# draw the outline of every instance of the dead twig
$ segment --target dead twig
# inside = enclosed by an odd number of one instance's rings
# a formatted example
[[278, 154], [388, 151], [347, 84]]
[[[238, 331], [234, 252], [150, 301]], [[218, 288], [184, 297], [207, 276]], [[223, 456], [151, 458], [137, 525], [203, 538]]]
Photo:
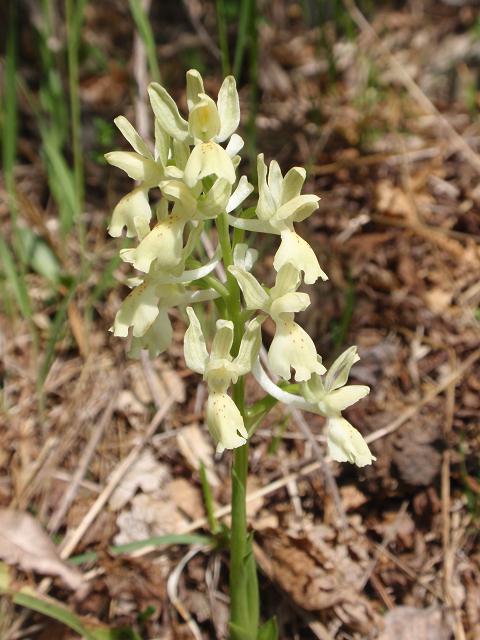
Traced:
[[[137, 94], [135, 100], [135, 120], [139, 135], [145, 139], [150, 139], [150, 126], [149, 111], [146, 101], [148, 81], [148, 69], [146, 48], [142, 37], [137, 29], [135, 29], [132, 55], [133, 61], [133, 73], [137, 87]], [[146, 15], [148, 14], [152, 0], [142, 0], [142, 8]]]
[[167, 581], [167, 592], [171, 602], [175, 608], [187, 625], [193, 637], [197, 640], [202, 640], [202, 635], [198, 626], [178, 596], [178, 585], [181, 574], [188, 563], [193, 557], [204, 549], [200, 546], [196, 546], [188, 551], [171, 573]]
[[93, 429], [91, 436], [78, 463], [77, 468], [58, 506], [52, 515], [48, 524], [48, 528], [51, 534], [57, 531], [65, 515], [73, 501], [87, 470], [91, 460], [106, 428], [110, 423], [117, 398], [115, 394], [112, 394], [111, 398], [104, 411], [101, 418]]
[[119, 483], [138, 457], [141, 452], [168, 413], [175, 401], [173, 398], [169, 398], [165, 404], [157, 411], [147, 428], [145, 434], [135, 446], [127, 457], [117, 465], [110, 477], [108, 483], [75, 530], [66, 536], [61, 552], [62, 559], [68, 558], [73, 552], [83, 536], [106, 504], [108, 500]]
[[[442, 456], [441, 479], [442, 525], [443, 569], [443, 592], [445, 600], [453, 612], [455, 640], [465, 640], [466, 637], [462, 622], [462, 613], [455, 601], [452, 590], [455, 554], [455, 549], [451, 539], [451, 494], [450, 471], [451, 452], [448, 445], [443, 452]], [[447, 444], [452, 427], [455, 408], [455, 380], [447, 387], [446, 402], [446, 418], [443, 431], [445, 440]], [[453, 351], [449, 357], [453, 369], [455, 365], [455, 355]]]

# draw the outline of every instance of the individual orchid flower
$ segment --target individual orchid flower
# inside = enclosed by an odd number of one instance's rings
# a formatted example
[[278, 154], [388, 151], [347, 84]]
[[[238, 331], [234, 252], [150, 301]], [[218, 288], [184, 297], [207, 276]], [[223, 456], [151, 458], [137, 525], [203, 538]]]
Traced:
[[171, 342], [172, 334], [172, 329], [167, 310], [172, 307], [185, 305], [215, 299], [219, 295], [211, 289], [191, 291], [186, 289], [186, 285], [206, 276], [215, 268], [219, 261], [218, 256], [214, 256], [208, 263], [196, 269], [184, 271], [181, 275], [175, 276], [158, 269], [153, 270], [143, 278], [133, 278], [128, 281], [132, 290], [122, 303], [115, 317], [114, 323], [111, 329], [115, 336], [126, 337], [132, 327], [132, 343], [130, 353], [130, 357], [137, 357], [141, 349], [148, 349], [150, 356], [154, 357], [167, 349]]
[[377, 459], [372, 454], [367, 443], [359, 431], [352, 426], [349, 422], [340, 415], [336, 416], [332, 416], [327, 419], [327, 441], [328, 453], [331, 458], [338, 462], [349, 462], [359, 467], [363, 467], [371, 464]]
[[240, 205], [253, 189], [253, 185], [249, 184], [245, 176], [242, 176], [233, 194], [232, 187], [224, 178], [217, 178], [208, 190], [202, 189], [202, 183], [198, 183], [192, 190], [181, 180], [167, 180], [162, 182], [160, 186], [163, 195], [168, 201], [176, 203], [185, 216], [191, 220], [204, 220], [213, 219], [223, 212], [235, 208]]
[[310, 303], [310, 298], [308, 294], [297, 291], [301, 281], [299, 271], [289, 263], [285, 263], [277, 274], [275, 286], [268, 292], [263, 288], [253, 275], [242, 268], [234, 265], [229, 267], [229, 271], [236, 279], [242, 291], [247, 309], [251, 310], [259, 309], [270, 315], [276, 326], [275, 334], [268, 352], [268, 364], [271, 371], [276, 375], [287, 380], [291, 378], [291, 368], [295, 369], [295, 381], [307, 381], [313, 373], [323, 374], [326, 370], [321, 363], [314, 344], [310, 337], [294, 320], [294, 314], [306, 309]]
[[326, 416], [337, 414], [364, 397], [369, 393], [369, 387], [364, 385], [346, 385], [351, 368], [359, 359], [356, 346], [352, 346], [340, 355], [329, 368], [325, 376], [314, 375], [309, 381], [302, 384], [302, 393], [306, 400], [312, 403], [317, 403], [322, 414]]
[[237, 382], [238, 378], [250, 371], [258, 355], [261, 344], [261, 336], [260, 329], [262, 318], [258, 317], [252, 320], [247, 326], [237, 355], [234, 359], [230, 353], [233, 342], [234, 326], [230, 320], [217, 320], [215, 333], [210, 352], [208, 353], [202, 328], [193, 308], [187, 306], [187, 312], [190, 322], [189, 326], [185, 334], [184, 345], [185, 360], [188, 367], [203, 376], [207, 384], [209, 392], [206, 411], [207, 424], [211, 434], [217, 444], [217, 452], [242, 446], [247, 442], [248, 435], [242, 416], [234, 401], [227, 393], [229, 386]]
[[243, 175], [232, 195], [231, 186], [224, 178], [218, 178], [207, 192], [196, 194], [185, 185], [181, 180], [171, 179], [163, 181], [160, 186], [165, 201], [174, 203], [171, 213], [165, 212], [157, 223], [152, 229], [146, 224], [144, 234], [140, 229], [140, 224], [137, 220], [137, 229], [140, 242], [136, 248], [125, 249], [121, 251], [122, 259], [147, 274], [153, 262], [158, 266], [168, 270], [180, 268], [183, 245], [184, 228], [188, 222], [200, 222], [215, 218], [223, 211], [229, 211], [238, 206], [252, 191], [253, 187]]
[[313, 284], [319, 277], [323, 280], [328, 280], [327, 276], [320, 267], [318, 260], [313, 250], [307, 242], [296, 233], [293, 224], [302, 221], [311, 215], [318, 207], [319, 196], [308, 194], [300, 195], [306, 176], [305, 168], [293, 167], [283, 176], [278, 162], [272, 160], [267, 171], [263, 153], [257, 159], [259, 198], [256, 210], [257, 220], [248, 220], [236, 218], [230, 215], [229, 221], [233, 226], [247, 230], [277, 234], [281, 235], [281, 244], [274, 258], [274, 267], [278, 271], [286, 264], [291, 264], [304, 274], [304, 279], [307, 284]]
[[[239, 124], [240, 118], [239, 100], [234, 76], [227, 76], [221, 86], [216, 104], [205, 92], [202, 77], [196, 70], [189, 70], [186, 75], [187, 87], [188, 121], [181, 116], [175, 102], [163, 87], [157, 83], [151, 83], [148, 90], [152, 108], [159, 126], [176, 141], [195, 145], [184, 167], [184, 179], [187, 186], [193, 187], [206, 176], [213, 175], [225, 179], [232, 186], [236, 179], [234, 157], [243, 144], [239, 136], [233, 136]], [[230, 138], [230, 142], [226, 149], [219, 145]]]
[[335, 460], [341, 462], [349, 461], [359, 466], [364, 466], [371, 463], [375, 458], [371, 453], [366, 442], [358, 431], [346, 420], [341, 416], [341, 412], [367, 395], [370, 390], [368, 386], [362, 385], [346, 385], [352, 365], [359, 360], [356, 346], [352, 346], [339, 356], [333, 363], [324, 377], [315, 375], [307, 382], [302, 385], [302, 394], [308, 402], [317, 406], [320, 414], [327, 417], [327, 440], [329, 455]]
[[104, 154], [108, 163], [125, 171], [129, 177], [137, 181], [139, 185], [121, 199], [114, 209], [108, 231], [112, 237], [120, 237], [125, 226], [127, 231], [127, 237], [134, 237], [139, 235], [138, 230], [139, 226], [143, 227], [151, 221], [151, 210], [148, 198], [148, 193], [151, 188], [159, 185], [160, 181], [165, 178], [169, 141], [167, 134], [156, 126], [156, 134], [155, 153], [152, 152], [146, 143], [127, 119], [123, 116], [118, 116], [114, 121], [119, 130], [134, 150], [133, 152], [117, 151]]
[[137, 247], [120, 250], [120, 254], [123, 261], [130, 263], [138, 270], [148, 273], [153, 263], [157, 266], [170, 271], [181, 268], [183, 253], [183, 236], [185, 227], [188, 221], [188, 216], [179, 208], [174, 206], [172, 213], [159, 221], [150, 231], [149, 227], [146, 234], [139, 237], [140, 241]]
[[326, 426], [327, 430], [327, 447], [329, 456], [334, 460], [340, 462], [349, 462], [359, 467], [371, 464], [375, 459], [362, 435], [341, 415], [341, 411], [355, 403], [369, 393], [369, 387], [362, 385], [351, 385], [345, 386], [351, 366], [358, 358], [355, 347], [351, 347], [338, 358], [322, 378], [315, 373], [310, 380], [301, 385], [302, 396], [287, 392], [276, 385], [266, 374], [259, 362], [255, 363], [252, 372], [259, 383], [267, 393], [288, 406], [323, 416], [327, 418]]

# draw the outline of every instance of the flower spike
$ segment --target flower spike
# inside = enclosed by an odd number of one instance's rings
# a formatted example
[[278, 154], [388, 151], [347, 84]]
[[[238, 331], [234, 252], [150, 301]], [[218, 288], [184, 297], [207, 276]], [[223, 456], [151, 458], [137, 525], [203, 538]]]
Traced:
[[[189, 368], [202, 376], [207, 385], [206, 422], [219, 452], [244, 446], [249, 438], [241, 405], [233, 400], [230, 388], [251, 371], [266, 393], [287, 405], [326, 417], [328, 453], [333, 459], [364, 466], [375, 460], [361, 434], [343, 417], [342, 412], [368, 394], [369, 387], [347, 383], [351, 367], [359, 359], [355, 346], [343, 352], [327, 371], [311, 337], [296, 321], [296, 315], [310, 307], [310, 297], [300, 286], [327, 279], [310, 244], [296, 233], [295, 224], [307, 219], [318, 207], [319, 196], [301, 193], [307, 176], [303, 167], [293, 167], [284, 175], [276, 159], [266, 165], [263, 153], [257, 156], [258, 200], [246, 209], [244, 203], [255, 189], [238, 170], [244, 141], [236, 132], [240, 122], [240, 103], [234, 76], [225, 77], [215, 98], [208, 94], [200, 72], [191, 68], [186, 75], [186, 113], [181, 113], [173, 97], [157, 82], [147, 87], [154, 118], [154, 144], [144, 139], [123, 115], [114, 122], [132, 150], [106, 153], [106, 161], [124, 171], [137, 184], [115, 205], [108, 230], [114, 238], [125, 234], [134, 242], [120, 251], [120, 258], [138, 271], [127, 280], [131, 290], [118, 309], [111, 329], [115, 336], [130, 338], [130, 357], [138, 357], [143, 349], [153, 358], [168, 349], [174, 333], [169, 313], [173, 307], [186, 308], [188, 323], [184, 338], [184, 359]], [[256, 279], [253, 269], [258, 253], [243, 232], [269, 233], [280, 238], [272, 263], [277, 277], [270, 289]], [[207, 339], [192, 305], [214, 301], [217, 316], [214, 334]], [[258, 362], [262, 342], [261, 325], [268, 315], [276, 328], [266, 356], [271, 379]], [[220, 216], [224, 226], [217, 224], [218, 247], [207, 257], [198, 244]], [[297, 381], [300, 394], [287, 392], [274, 382], [278, 378]], [[243, 233], [234, 233], [231, 249], [227, 244], [224, 221]], [[242, 294], [239, 300], [236, 282]], [[225, 283], [225, 270], [230, 271]]]

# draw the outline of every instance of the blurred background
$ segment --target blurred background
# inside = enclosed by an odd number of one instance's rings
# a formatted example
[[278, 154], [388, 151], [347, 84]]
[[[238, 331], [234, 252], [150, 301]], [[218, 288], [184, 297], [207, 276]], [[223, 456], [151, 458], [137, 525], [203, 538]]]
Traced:
[[[302, 164], [308, 171], [306, 191], [321, 195], [320, 209], [298, 229], [314, 247], [330, 280], [309, 290], [313, 304], [302, 320], [328, 364], [345, 347], [357, 343], [361, 359], [352, 372], [354, 382], [371, 385], [371, 394], [346, 415], [369, 440], [378, 462], [363, 469], [324, 462], [325, 441], [320, 417], [292, 415], [278, 407], [253, 439], [249, 514], [256, 541], [265, 616], [277, 614], [282, 639], [480, 639], [480, 575], [478, 541], [480, 506], [479, 424], [480, 390], [479, 310], [480, 170], [480, 19], [479, 2], [419, 0], [383, 2], [343, 0], [197, 0], [169, 1], [13, 0], [0, 6], [2, 174], [0, 184], [0, 560], [0, 639], [19, 638], [227, 638], [227, 554], [206, 547], [208, 530], [202, 500], [200, 460], [204, 462], [216, 510], [229, 503], [229, 455], [217, 460], [201, 417], [205, 392], [198, 377], [185, 368], [182, 349], [184, 319], [174, 315], [175, 340], [171, 350], [154, 361], [127, 359], [125, 342], [107, 332], [125, 293], [128, 273], [117, 254], [126, 241], [108, 238], [106, 229], [113, 206], [132, 186], [123, 173], [105, 165], [104, 152], [127, 147], [112, 121], [124, 113], [148, 139], [152, 124], [145, 88], [152, 78], [162, 83], [185, 110], [185, 71], [195, 66], [203, 75], [208, 93], [215, 96], [225, 74], [234, 73], [240, 92], [245, 172], [255, 181], [255, 154], [278, 159], [283, 170]], [[259, 273], [271, 282], [273, 246], [261, 238]], [[251, 382], [250, 398], [261, 393]]]

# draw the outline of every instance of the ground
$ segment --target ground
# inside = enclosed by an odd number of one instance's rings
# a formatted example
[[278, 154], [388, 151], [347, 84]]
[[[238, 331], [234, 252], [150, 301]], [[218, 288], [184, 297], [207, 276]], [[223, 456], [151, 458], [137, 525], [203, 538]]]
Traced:
[[[480, 208], [479, 101], [480, 22], [474, 2], [411, 1], [380, 5], [302, 2], [259, 3], [257, 18], [258, 47], [249, 37], [238, 76], [247, 173], [257, 152], [276, 158], [284, 169], [300, 164], [308, 169], [307, 191], [321, 196], [320, 208], [299, 230], [314, 247], [330, 280], [309, 290], [313, 304], [301, 320], [328, 363], [348, 345], [357, 344], [361, 360], [351, 372], [354, 382], [371, 386], [371, 394], [346, 414], [370, 442], [377, 461], [364, 469], [324, 461], [323, 420], [274, 410], [252, 440], [249, 518], [254, 531], [264, 615], [277, 615], [282, 638], [472, 639], [480, 637], [480, 571], [478, 549], [480, 503], [479, 430], [480, 351], [478, 337]], [[107, 332], [126, 290], [127, 271], [116, 257], [123, 241], [109, 238], [106, 229], [113, 204], [131, 188], [124, 175], [104, 163], [102, 153], [123, 145], [111, 122], [120, 113], [137, 122], [145, 112], [145, 82], [153, 72], [126, 2], [84, 3], [78, 75], [83, 196], [80, 216], [75, 214], [78, 185], [67, 98], [77, 89], [68, 82], [66, 49], [74, 40], [61, 6], [48, 12], [29, 2], [18, 3], [15, 79], [18, 135], [14, 163], [10, 148], [12, 111], [4, 99], [4, 174], [0, 189], [2, 292], [0, 323], [2, 406], [0, 429], [0, 557], [10, 565], [11, 584], [48, 592], [83, 620], [133, 628], [140, 638], [225, 638], [228, 615], [227, 553], [209, 546], [201, 488], [200, 459], [204, 463], [218, 513], [228, 523], [230, 454], [217, 457], [203, 421], [204, 385], [185, 367], [182, 345], [185, 322], [180, 314], [174, 316], [174, 343], [169, 351], [153, 361], [127, 359], [127, 343]], [[161, 81], [184, 106], [184, 72], [193, 65], [204, 74], [207, 89], [215, 94], [222, 80], [215, 7], [224, 9], [231, 52], [236, 46], [237, 3], [155, 3], [150, 15]], [[0, 602], [1, 638], [68, 638], [74, 633], [46, 617], [15, 605], [10, 594]], [[189, 534], [188, 544], [154, 544], [128, 553], [117, 546], [168, 534]], [[71, 558], [95, 550], [96, 554], [76, 561], [89, 580], [79, 588], [77, 569], [61, 563], [43, 531]], [[258, 273], [271, 280], [271, 246], [263, 242]], [[11, 522], [11, 508], [35, 517]], [[257, 385], [248, 381], [249, 399], [260, 397]], [[9, 81], [8, 54], [1, 68], [5, 82]], [[272, 327], [265, 324], [264, 338], [270, 340]]]

